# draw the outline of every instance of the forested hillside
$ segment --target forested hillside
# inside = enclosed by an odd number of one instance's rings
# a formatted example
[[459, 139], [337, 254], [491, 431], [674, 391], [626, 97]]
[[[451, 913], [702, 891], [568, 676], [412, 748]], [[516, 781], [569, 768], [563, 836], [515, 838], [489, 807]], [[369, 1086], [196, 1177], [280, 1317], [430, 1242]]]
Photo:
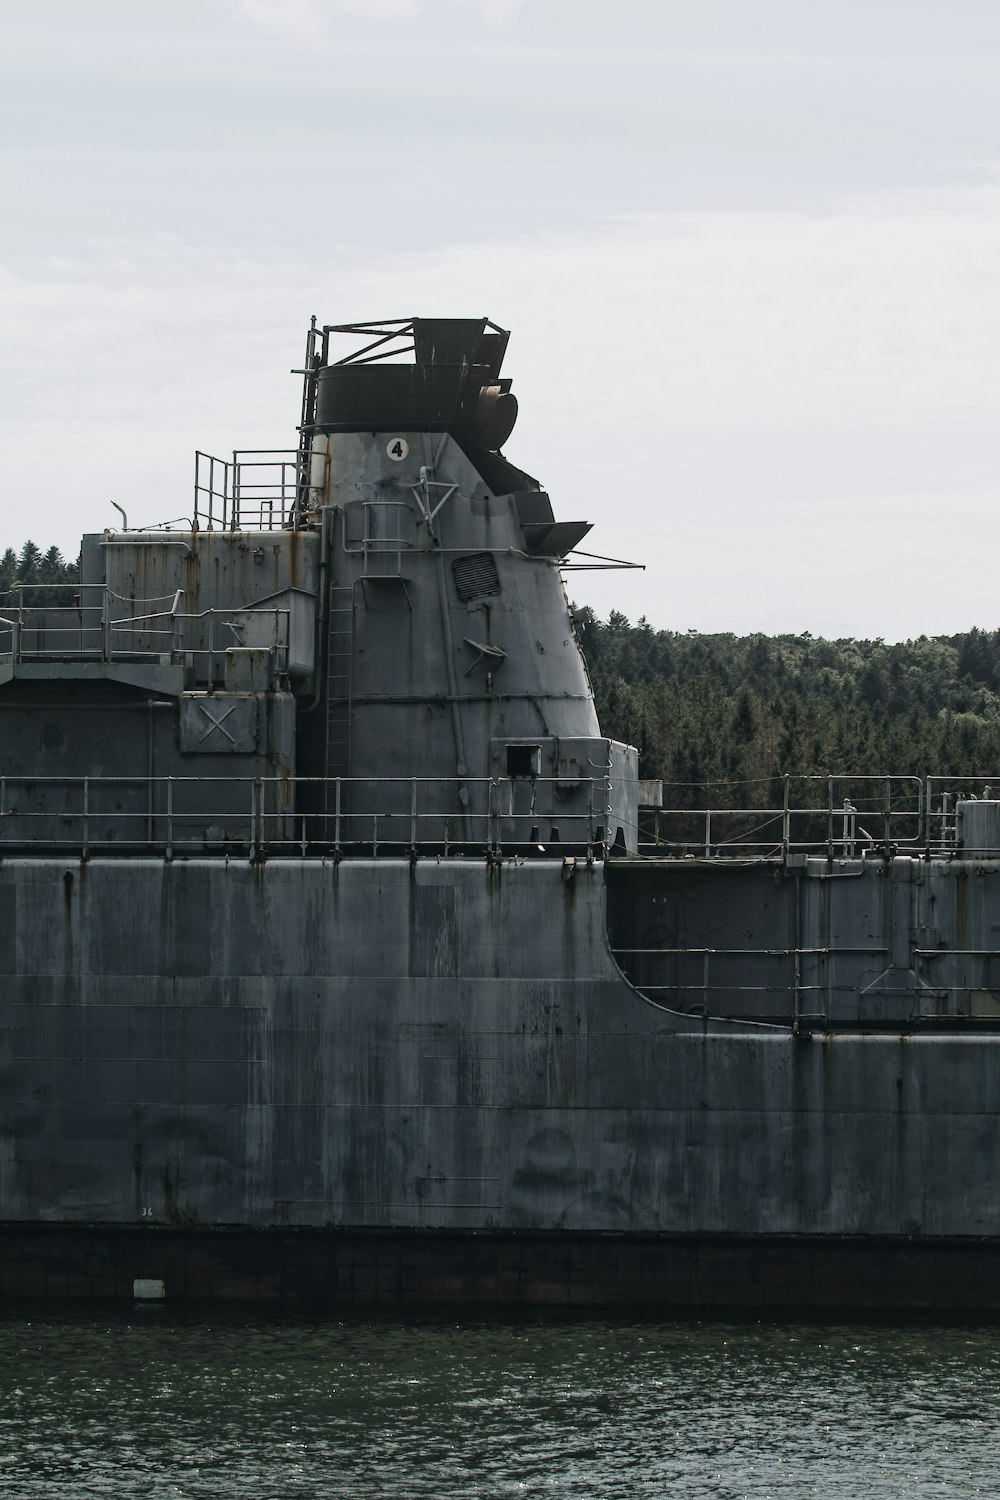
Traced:
[[654, 630], [643, 619], [634, 625], [617, 612], [603, 622], [583, 608], [575, 616], [605, 732], [641, 747], [641, 775], [673, 782], [667, 798], [672, 805], [774, 805], [781, 800], [777, 780], [785, 773], [986, 775], [1000, 782], [1000, 631], [980, 631], [890, 644], [880, 641], [815, 639], [809, 635], [763, 636], [707, 635]]

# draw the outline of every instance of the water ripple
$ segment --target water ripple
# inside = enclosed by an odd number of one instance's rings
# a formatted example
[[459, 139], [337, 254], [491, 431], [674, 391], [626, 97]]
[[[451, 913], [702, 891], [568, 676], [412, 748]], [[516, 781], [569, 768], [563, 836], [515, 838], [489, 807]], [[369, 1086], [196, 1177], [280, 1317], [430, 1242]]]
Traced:
[[578, 1500], [703, 1500], [858, 1500], [996, 1495], [1000, 1458], [1000, 1328], [839, 1327], [606, 1321], [468, 1322], [313, 1322], [228, 1315], [33, 1313], [9, 1311], [0, 1319], [0, 1497], [58, 1500], [199, 1500], [226, 1495], [245, 1500], [424, 1500], [538, 1497]]

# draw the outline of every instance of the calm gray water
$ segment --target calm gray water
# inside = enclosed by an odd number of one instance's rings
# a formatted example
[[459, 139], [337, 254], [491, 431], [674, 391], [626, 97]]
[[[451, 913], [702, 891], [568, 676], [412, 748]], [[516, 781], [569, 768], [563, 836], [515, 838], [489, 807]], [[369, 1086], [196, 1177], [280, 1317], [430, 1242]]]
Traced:
[[954, 1497], [1000, 1494], [1000, 1329], [568, 1321], [449, 1323], [262, 1321], [222, 1315], [183, 1316], [159, 1310], [110, 1315], [7, 1312], [0, 1320], [0, 1496], [161, 1500], [232, 1495], [240, 1500], [283, 1500], [287, 1497], [507, 1497], [783, 1497]]

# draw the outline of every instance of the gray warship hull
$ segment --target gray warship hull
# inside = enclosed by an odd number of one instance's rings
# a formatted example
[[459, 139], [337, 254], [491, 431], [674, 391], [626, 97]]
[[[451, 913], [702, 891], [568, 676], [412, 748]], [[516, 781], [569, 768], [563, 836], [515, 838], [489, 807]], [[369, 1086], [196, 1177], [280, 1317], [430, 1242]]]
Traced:
[[290, 1298], [306, 1303], [478, 1301], [593, 1304], [993, 1306], [1000, 1231], [995, 1144], [1000, 1035], [768, 1031], [672, 1016], [649, 1005], [624, 979], [608, 947], [603, 867], [583, 868], [564, 882], [561, 860], [499, 867], [440, 861], [41, 861], [9, 859], [0, 868], [0, 905], [15, 939], [6, 948], [3, 1288], [9, 1293], [132, 1295], [133, 1277], [163, 1278], [170, 1295]]
[[[638, 782], [636, 752], [601, 737], [558, 571], [585, 526], [561, 531], [536, 485], [499, 456], [504, 390], [483, 324], [458, 326], [466, 354], [440, 354], [457, 329], [443, 324], [400, 397], [394, 374], [370, 387], [312, 355], [292, 501], [256, 528], [211, 508], [184, 532], [107, 534], [84, 545], [84, 579], [71, 605], [9, 608], [0, 653], [0, 1288], [6, 1295], [133, 1296], [138, 1283], [180, 1297], [243, 1297], [317, 1305], [552, 1304], [670, 1307], [996, 1307], [1000, 1250], [997, 1105], [1000, 1096], [999, 807], [907, 778], [871, 778], [878, 810], [859, 826], [859, 784], [835, 804], [833, 777], [813, 807], [782, 806], [755, 845], [707, 813], [703, 832], [684, 814], [671, 837], [659, 789]], [[435, 391], [441, 366], [476, 397], [473, 439]], [[395, 401], [391, 423], [365, 404]]]

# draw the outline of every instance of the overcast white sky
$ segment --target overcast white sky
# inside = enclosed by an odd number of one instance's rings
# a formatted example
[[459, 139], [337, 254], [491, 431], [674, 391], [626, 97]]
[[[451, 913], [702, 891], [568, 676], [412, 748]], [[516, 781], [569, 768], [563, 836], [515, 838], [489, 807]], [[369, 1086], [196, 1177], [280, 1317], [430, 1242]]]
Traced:
[[1000, 6], [983, 0], [574, 0], [172, 0], [169, 10], [124, 0], [0, 0], [0, 327], [0, 402], [5, 544], [32, 538], [74, 553], [79, 532], [118, 523], [113, 498], [139, 523], [188, 513], [193, 448], [294, 446], [304, 329], [312, 312], [325, 322], [412, 315], [485, 315], [513, 330], [507, 362], [522, 408], [507, 454], [546, 484], [559, 517], [596, 523], [587, 547], [647, 563], [647, 571], [571, 574], [575, 599], [669, 628], [898, 637], [996, 625], [1000, 470]]

